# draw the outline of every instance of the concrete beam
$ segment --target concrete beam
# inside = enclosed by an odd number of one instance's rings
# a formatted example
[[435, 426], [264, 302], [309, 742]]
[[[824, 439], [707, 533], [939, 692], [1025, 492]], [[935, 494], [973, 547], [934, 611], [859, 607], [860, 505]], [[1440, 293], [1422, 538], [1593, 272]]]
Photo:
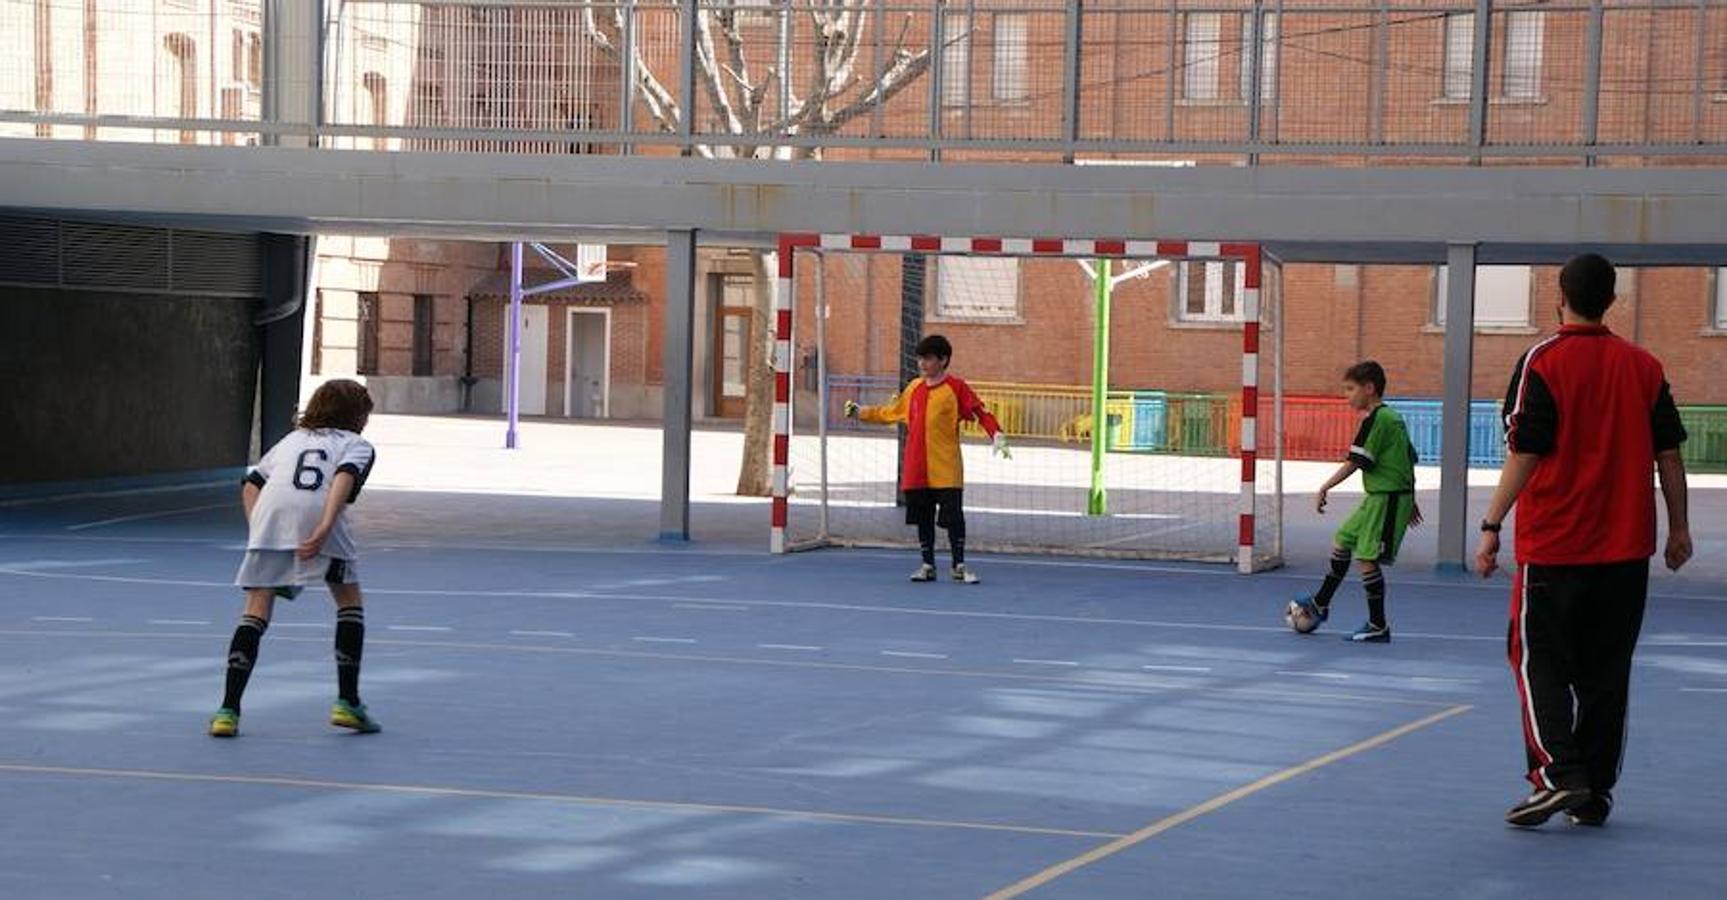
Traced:
[[494, 239], [555, 237], [586, 228], [625, 233], [673, 228], [752, 236], [788, 231], [1114, 236], [1245, 240], [1358, 249], [1415, 246], [1435, 258], [1446, 243], [1566, 246], [1671, 245], [1727, 247], [1727, 177], [1712, 169], [1207, 167], [1167, 168], [843, 162], [733, 161], [675, 158], [373, 152], [276, 147], [239, 148], [0, 140], [0, 194], [9, 206], [66, 214], [167, 216], [209, 227], [247, 227], [269, 222], [273, 230], [409, 234], [433, 231]]

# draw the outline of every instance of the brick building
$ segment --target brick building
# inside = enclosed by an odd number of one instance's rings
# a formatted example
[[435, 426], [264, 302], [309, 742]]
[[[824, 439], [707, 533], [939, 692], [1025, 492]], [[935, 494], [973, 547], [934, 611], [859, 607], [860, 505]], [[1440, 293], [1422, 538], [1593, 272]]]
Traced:
[[[1468, 130], [1473, 14], [1403, 8], [1376, 28], [1376, 12], [1253, 12], [1177, 11], [1136, 4], [1104, 4], [1087, 12], [1079, 128], [1083, 138], [1194, 142], [1239, 140], [1251, 131], [1285, 142], [1315, 141], [1313, 153], [1262, 156], [1259, 165], [1364, 165], [1366, 157], [1325, 149], [1325, 143], [1413, 144], [1462, 140]], [[362, 22], [390, 40], [356, 37], [347, 72], [348, 122], [429, 126], [616, 129], [616, 72], [569, 14], [524, 10], [484, 15], [451, 7], [414, 22]], [[928, 86], [920, 83], [839, 129], [846, 136], [907, 136], [1058, 138], [1061, 119], [1062, 3], [952, 3], [941, 21], [939, 116], [930, 117]], [[430, 389], [386, 387], [386, 408], [497, 410], [501, 401], [502, 257], [497, 248], [398, 241], [375, 264], [382, 284], [437, 283], [429, 305], [415, 288], [382, 289], [373, 379], [443, 379]], [[1394, 395], [1422, 397], [1440, 394], [1442, 268], [1299, 265], [1282, 270], [1289, 393], [1330, 395], [1345, 364], [1369, 356], [1389, 365]], [[1089, 284], [1073, 262], [937, 259], [928, 277], [926, 328], [955, 338], [963, 371], [976, 380], [1058, 385], [1089, 384], [1092, 334]], [[658, 417], [663, 259], [657, 248], [612, 249], [639, 265], [608, 284], [533, 302], [529, 350], [530, 408], [551, 415]], [[1239, 275], [1225, 265], [1190, 263], [1161, 268], [1115, 292], [1111, 382], [1119, 387], [1223, 391], [1239, 378]], [[1597, 132], [1602, 141], [1632, 143], [1727, 131], [1727, 45], [1712, 44], [1698, 60], [1665, 51], [1691, 42], [1686, 19], [1610, 11]], [[1585, 15], [1501, 3], [1492, 20], [1487, 138], [1500, 143], [1574, 142], [1583, 100]], [[1705, 376], [1710, 360], [1727, 359], [1727, 277], [1697, 268], [1626, 271], [1612, 325], [1666, 359], [1681, 403], [1727, 403], [1727, 383]], [[746, 255], [703, 249], [698, 260], [696, 412], [702, 417], [740, 416], [746, 355], [766, 343], [746, 314], [760, 271]], [[828, 266], [831, 373], [889, 375], [898, 371], [900, 261], [834, 257]], [[1496, 397], [1517, 354], [1554, 323], [1555, 281], [1551, 267], [1484, 268], [1478, 282], [1475, 395]], [[320, 307], [321, 373], [360, 361], [360, 288], [321, 281], [331, 301]], [[668, 19], [648, 16], [639, 24], [649, 66], [675, 71]], [[765, 59], [779, 29], [773, 14], [739, 13], [736, 35]], [[1700, 65], [1722, 90], [1695, 104], [1662, 88]], [[1240, 165], [1240, 156], [1195, 155], [1088, 161], [1160, 165]], [[808, 85], [816, 69], [810, 35], [801, 31], [792, 48], [794, 82]], [[724, 132], [724, 115], [707, 91], [698, 91], [698, 129]], [[1052, 162], [1049, 154], [964, 151], [949, 158]], [[580, 350], [602, 318], [609, 326], [602, 361], [583, 360]], [[894, 158], [908, 152], [865, 147], [827, 151], [827, 158]], [[374, 139], [383, 149], [466, 149], [451, 142]], [[799, 356], [814, 348], [808, 284], [800, 313]], [[414, 315], [429, 308], [432, 364], [428, 375]], [[540, 142], [526, 152], [611, 152], [584, 144]], [[903, 24], [913, 35], [931, 32], [929, 14], [914, 11]], [[1372, 164], [1455, 163], [1457, 158], [1386, 157]], [[1702, 10], [1714, 34], [1727, 33], [1727, 10]], [[348, 271], [332, 248], [320, 279]], [[596, 364], [607, 378], [597, 401], [588, 387]], [[1617, 158], [1615, 165], [1658, 165], [1659, 159]], [[407, 64], [387, 48], [417, 47]], [[508, 57], [498, 47], [530, 48]]]

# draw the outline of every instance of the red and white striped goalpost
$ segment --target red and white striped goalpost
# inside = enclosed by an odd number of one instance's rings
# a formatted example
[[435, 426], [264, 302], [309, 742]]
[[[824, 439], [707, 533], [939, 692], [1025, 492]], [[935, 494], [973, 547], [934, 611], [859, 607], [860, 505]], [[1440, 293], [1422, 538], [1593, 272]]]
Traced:
[[1109, 239], [950, 237], [930, 235], [889, 235], [789, 233], [780, 235], [778, 246], [778, 276], [775, 304], [772, 525], [770, 551], [777, 554], [786, 552], [790, 481], [789, 456], [792, 427], [792, 348], [797, 252], [802, 249], [1056, 258], [1143, 258], [1227, 260], [1243, 262], [1245, 273], [1240, 437], [1241, 474], [1237, 570], [1248, 575], [1255, 570], [1261, 286], [1263, 261], [1258, 243]]

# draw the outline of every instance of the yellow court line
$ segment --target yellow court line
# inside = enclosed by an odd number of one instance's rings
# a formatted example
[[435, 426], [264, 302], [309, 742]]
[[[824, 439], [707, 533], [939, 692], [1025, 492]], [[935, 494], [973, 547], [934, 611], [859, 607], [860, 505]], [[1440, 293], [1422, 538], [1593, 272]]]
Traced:
[[1098, 847], [1086, 853], [1045, 869], [1009, 886], [988, 895], [984, 900], [1007, 900], [1024, 894], [1078, 869], [1135, 846], [1151, 838], [1245, 798], [1330, 764], [1380, 746], [1413, 732], [1471, 710], [1471, 705], [1457, 705], [1276, 773], [1218, 796], [1153, 823], [1139, 830]]
[[[1139, 673], [1119, 670], [1092, 670], [1070, 675], [902, 666], [888, 666], [786, 659], [771, 659], [694, 654], [678, 654], [529, 644], [417, 640], [367, 637], [366, 645], [572, 655], [611, 658], [662, 660], [786, 668], [934, 676], [954, 678], [1034, 682], [1109, 689], [1138, 694], [1175, 693], [1272, 699], [1287, 702], [1293, 698], [1286, 689], [1207, 686], [1142, 677]], [[139, 632], [82, 630], [0, 629], [0, 637], [95, 637], [125, 639], [213, 639], [217, 632]], [[1392, 696], [1303, 690], [1292, 699], [1349, 702], [1366, 702], [1419, 707], [1450, 707], [1450, 702]], [[270, 642], [328, 643], [328, 638], [270, 635]], [[1117, 680], [1125, 676], [1134, 680]]]
[[0, 763], [0, 772], [199, 783], [231, 784], [357, 791], [421, 796], [522, 800], [605, 807], [755, 815], [856, 824], [952, 829], [1085, 838], [1119, 838], [1117, 833], [978, 822], [854, 814], [754, 806], [582, 796], [565, 794], [428, 786], [328, 781], [277, 776], [227, 775], [148, 770], [69, 767]]

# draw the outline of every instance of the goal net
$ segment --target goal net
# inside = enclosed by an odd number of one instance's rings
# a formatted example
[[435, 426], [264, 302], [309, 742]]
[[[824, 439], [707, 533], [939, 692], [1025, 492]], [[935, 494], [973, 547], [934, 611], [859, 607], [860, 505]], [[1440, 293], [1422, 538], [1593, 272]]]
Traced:
[[976, 423], [961, 427], [968, 546], [971, 550], [1228, 562], [1246, 573], [1278, 566], [1282, 555], [1282, 493], [1279, 277], [1254, 244], [1074, 239], [1020, 239], [852, 235], [786, 235], [781, 237], [776, 302], [773, 551], [782, 552], [829, 546], [915, 547], [915, 530], [906, 524], [900, 482], [905, 426], [866, 424], [843, 415], [846, 402], [881, 406], [917, 376], [916, 343], [924, 335], [943, 333], [955, 347], [951, 373], [969, 383], [1008, 437], [1012, 458], [998, 458]]

